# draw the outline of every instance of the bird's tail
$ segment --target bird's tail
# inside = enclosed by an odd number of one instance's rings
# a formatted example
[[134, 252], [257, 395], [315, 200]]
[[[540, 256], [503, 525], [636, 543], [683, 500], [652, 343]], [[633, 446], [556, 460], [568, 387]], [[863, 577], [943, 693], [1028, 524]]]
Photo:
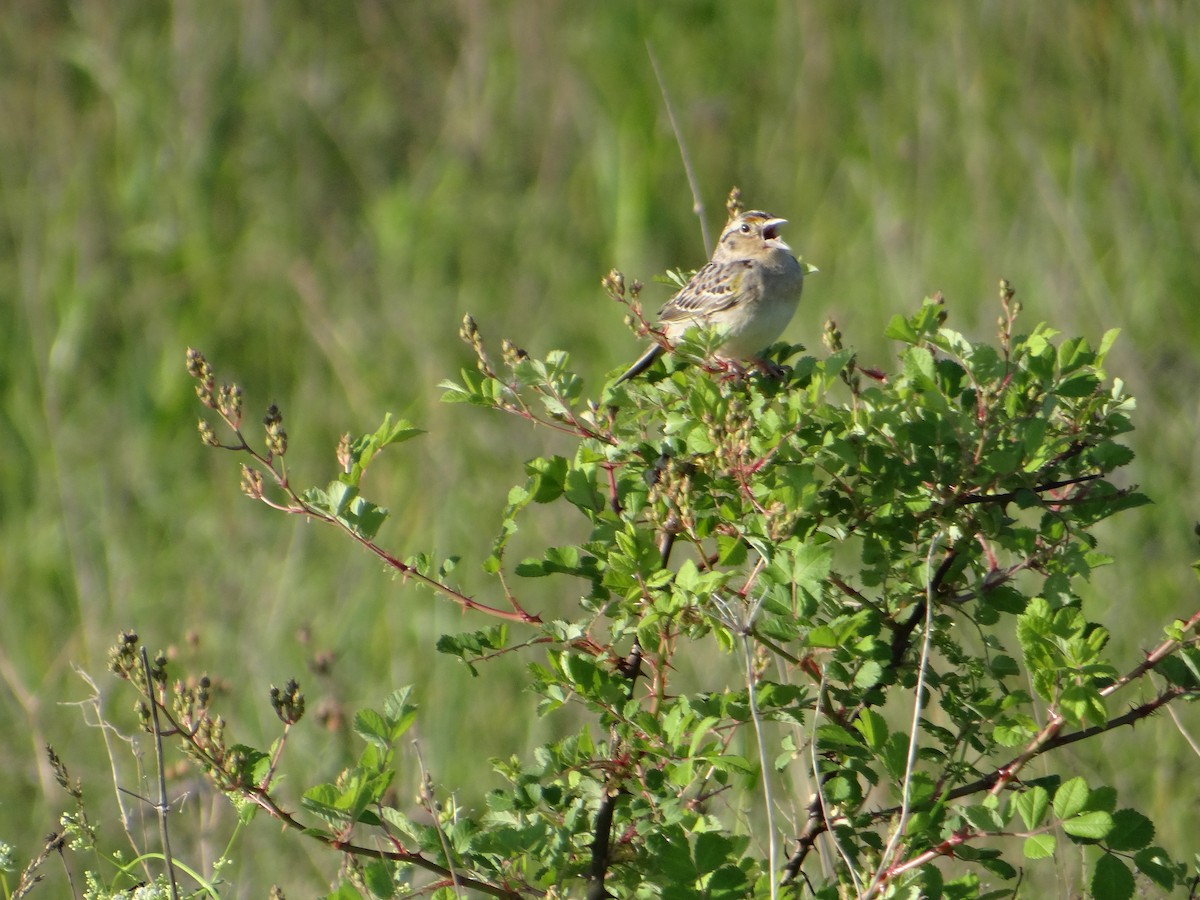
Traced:
[[614, 386], [620, 384], [641, 374], [664, 352], [664, 347], [658, 344], [653, 344], [641, 357], [614, 382]]

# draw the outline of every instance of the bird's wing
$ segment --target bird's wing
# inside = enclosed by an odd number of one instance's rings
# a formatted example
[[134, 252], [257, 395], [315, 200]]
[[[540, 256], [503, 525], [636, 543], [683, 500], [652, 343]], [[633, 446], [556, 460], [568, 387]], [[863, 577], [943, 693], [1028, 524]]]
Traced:
[[660, 313], [660, 322], [670, 322], [691, 319], [705, 319], [713, 314], [727, 309], [744, 300], [746, 288], [743, 283], [752, 263], [748, 259], [729, 262], [717, 263], [710, 262], [697, 272], [684, 288], [668, 301]]

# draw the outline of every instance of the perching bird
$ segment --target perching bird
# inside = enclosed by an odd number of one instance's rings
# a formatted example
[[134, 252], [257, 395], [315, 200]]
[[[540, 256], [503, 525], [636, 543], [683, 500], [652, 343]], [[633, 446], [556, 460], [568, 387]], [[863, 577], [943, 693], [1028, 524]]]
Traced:
[[[732, 219], [723, 232], [710, 260], [659, 312], [659, 323], [668, 342], [673, 344], [690, 326], [715, 327], [724, 337], [716, 355], [723, 360], [752, 360], [778, 337], [794, 314], [801, 294], [805, 269], [779, 235], [779, 229], [788, 222], [761, 211], [747, 211]], [[657, 342], [613, 384], [619, 384], [644, 372], [665, 349]]]

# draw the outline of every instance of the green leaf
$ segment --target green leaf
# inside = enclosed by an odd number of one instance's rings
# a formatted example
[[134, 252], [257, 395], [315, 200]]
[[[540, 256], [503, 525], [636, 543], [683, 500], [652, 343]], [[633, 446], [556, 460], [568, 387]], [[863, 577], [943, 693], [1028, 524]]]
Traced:
[[829, 573], [833, 551], [832, 544], [819, 545], [805, 544], [799, 548], [793, 559], [792, 576], [793, 583], [807, 592], [814, 598], [820, 598], [823, 585]]
[[1055, 853], [1056, 839], [1053, 834], [1040, 834], [1027, 837], [1023, 845], [1023, 854], [1026, 859], [1035, 860], [1049, 858]]
[[1027, 830], [1033, 830], [1041, 824], [1049, 806], [1049, 793], [1040, 786], [1035, 786], [1024, 791], [1017, 797], [1015, 806]]
[[1128, 900], [1134, 895], [1135, 883], [1133, 874], [1122, 860], [1111, 854], [1106, 853], [1097, 861], [1091, 882], [1091, 892], [1094, 900]]
[[382, 422], [373, 434], [363, 435], [352, 441], [348, 447], [348, 457], [346, 461], [346, 470], [341, 477], [347, 485], [358, 486], [366, 467], [378, 453], [388, 446], [406, 441], [424, 433], [421, 429], [415, 427], [406, 419], [393, 419], [392, 414], [387, 412]]
[[1020, 674], [1020, 669], [1016, 661], [1011, 657], [1003, 654], [999, 654], [991, 658], [990, 666], [993, 677], [999, 679], [1014, 676]]
[[526, 471], [530, 476], [530, 493], [534, 502], [541, 504], [552, 502], [562, 495], [565, 489], [565, 481], [569, 464], [565, 457], [555, 456], [548, 459], [541, 458], [533, 460], [526, 464]]
[[864, 663], [855, 674], [853, 682], [854, 687], [860, 691], [863, 691], [874, 686], [879, 683], [883, 675], [883, 668], [882, 664], [873, 660]]
[[909, 739], [907, 734], [900, 732], [890, 733], [886, 739], [883, 749], [880, 755], [889, 774], [892, 779], [898, 781], [904, 777], [906, 768]]
[[701, 832], [696, 838], [693, 855], [697, 873], [701, 874], [713, 871], [728, 861], [733, 849], [733, 842], [729, 837], [718, 832]]
[[883, 746], [888, 736], [889, 731], [886, 722], [882, 716], [873, 710], [869, 709], [864, 709], [854, 724], [854, 728], [862, 734], [869, 748], [874, 752], [878, 752]]
[[918, 334], [907, 319], [903, 315], [895, 314], [885, 328], [884, 336], [890, 339], [910, 344], [914, 344], [920, 339]]
[[390, 865], [378, 860], [367, 862], [363, 867], [362, 872], [364, 882], [373, 895], [381, 900], [388, 900], [395, 896], [395, 886], [392, 878]]
[[1066, 820], [1078, 814], [1084, 807], [1088, 799], [1089, 791], [1085, 781], [1082, 777], [1076, 777], [1060, 785], [1054, 796], [1054, 812], [1059, 819]]
[[1075, 817], [1064, 820], [1062, 824], [1063, 830], [1069, 835], [1089, 840], [1100, 840], [1106, 837], [1113, 829], [1113, 818], [1111, 814], [1101, 811], [1094, 811], [1082, 813]]
[[1023, 715], [1006, 717], [998, 721], [993, 731], [993, 737], [1000, 746], [1010, 747], [1017, 746], [1024, 743], [1037, 732], [1037, 725], [1031, 717]]
[[818, 648], [836, 648], [840, 646], [837, 635], [831, 627], [823, 625], [812, 629], [808, 633], [805, 638], [805, 642], [809, 647]]
[[388, 724], [382, 715], [372, 709], [359, 710], [354, 719], [354, 730], [360, 737], [385, 749], [391, 747], [390, 732]]
[[1091, 790], [1085, 806], [1084, 811], [1102, 811], [1110, 813], [1114, 813], [1116, 809], [1117, 797], [1116, 789], [1110, 786], [1103, 785]]
[[967, 822], [975, 829], [980, 832], [998, 832], [1003, 830], [1005, 823], [996, 810], [980, 805], [975, 805], [962, 808], [959, 812]]
[[1104, 359], [1114, 344], [1120, 333], [1120, 328], [1112, 328], [1105, 332], [1102, 338], [1096, 353], [1097, 357], [1097, 365], [1102, 364]]
[[1160, 887], [1167, 891], [1174, 890], [1176, 879], [1174, 866], [1166, 851], [1159, 847], [1148, 847], [1135, 854], [1134, 860], [1138, 870]]
[[1082, 374], [1068, 378], [1056, 387], [1055, 392], [1058, 396], [1068, 398], [1077, 398], [1086, 397], [1095, 393], [1101, 381], [1094, 375], [1088, 374]]
[[1092, 684], [1071, 684], [1064, 686], [1059, 695], [1059, 707], [1065, 718], [1076, 725], [1086, 720], [1091, 720], [1094, 724], [1103, 725], [1107, 720], [1107, 712], [1101, 692]]
[[1105, 838], [1105, 846], [1112, 850], [1129, 851], [1139, 850], [1149, 845], [1155, 834], [1155, 828], [1150, 819], [1133, 809], [1125, 808], [1112, 813], [1113, 827]]
[[912, 347], [904, 355], [904, 375], [920, 390], [928, 390], [935, 387], [934, 362], [932, 353], [924, 347]]

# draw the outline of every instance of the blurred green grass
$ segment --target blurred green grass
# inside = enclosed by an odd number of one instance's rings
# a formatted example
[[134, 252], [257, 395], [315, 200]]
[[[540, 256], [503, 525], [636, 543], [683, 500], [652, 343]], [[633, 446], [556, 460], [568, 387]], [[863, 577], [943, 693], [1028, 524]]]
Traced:
[[[136, 627], [151, 646], [173, 646], [183, 667], [211, 670], [233, 688], [221, 702], [259, 745], [274, 734], [265, 690], [295, 674], [332, 716], [378, 701], [393, 685], [417, 681], [423, 741], [437, 780], [473, 803], [490, 784], [486, 756], [516, 753], [556, 724], [526, 721], [516, 658], [477, 679], [431, 651], [437, 634], [485, 625], [399, 582], [334, 536], [245, 503], [232, 460], [201, 448], [182, 353], [191, 344], [246, 388], [249, 412], [279, 402], [291, 436], [290, 468], [299, 482], [329, 478], [338, 433], [369, 430], [390, 409], [431, 432], [377, 464], [366, 490], [395, 514], [382, 538], [399, 552], [463, 553], [463, 588], [492, 595], [497, 587], [478, 570], [506, 493], [531, 454], [569, 449], [558, 437], [437, 400], [435, 384], [470, 363], [456, 330], [468, 310], [494, 342], [506, 335], [535, 354], [564, 347], [593, 386], [639, 350], [597, 282], [613, 264], [643, 281], [669, 266], [698, 266], [706, 257], [684, 172], [645, 49], [649, 41], [663, 70], [714, 227], [730, 184], [739, 184], [748, 203], [790, 218], [787, 239], [820, 269], [787, 336], [819, 349], [819, 324], [831, 315], [869, 363], [890, 364], [882, 326], [935, 289], [946, 292], [953, 326], [981, 338], [994, 332], [996, 279], [1011, 278], [1028, 317], [1097, 339], [1110, 326], [1124, 330], [1111, 366], [1140, 399], [1134, 476], [1158, 504], [1123, 517], [1105, 545], [1120, 561], [1096, 579], [1093, 616], [1109, 625], [1133, 664], [1159, 622], [1191, 608], [1196, 441], [1200, 279], [1200, 9], [1185, 3], [1039, 5], [659, 4], [271, 4], [267, 3], [77, 4], [23, 0], [0, 24], [0, 445], [0, 582], [4, 627], [0, 659], [0, 764], [10, 775], [0, 799], [0, 835], [29, 857], [63, 801], [41, 759], [47, 740], [93, 785], [110, 783], [98, 734], [67, 701], [87, 694], [73, 663], [99, 677], [117, 629]], [[1165, 719], [1078, 754], [1160, 822], [1160, 841], [1176, 850], [1197, 825], [1195, 809], [1179, 809], [1176, 779], [1198, 765]], [[277, 865], [294, 847], [253, 829], [237, 877], [245, 897], [287, 874], [303, 894], [332, 873], [330, 859]], [[312, 731], [294, 743], [297, 776], [334, 775], [349, 744], [344, 731]], [[573, 534], [578, 524], [533, 516], [513, 553]], [[573, 585], [522, 585], [533, 609], [570, 609]], [[116, 691], [107, 713], [128, 727], [128, 695]], [[309, 671], [320, 653], [335, 654], [329, 674]], [[226, 831], [192, 813], [219, 846]], [[645, 294], [652, 309], [669, 291], [653, 283]]]

